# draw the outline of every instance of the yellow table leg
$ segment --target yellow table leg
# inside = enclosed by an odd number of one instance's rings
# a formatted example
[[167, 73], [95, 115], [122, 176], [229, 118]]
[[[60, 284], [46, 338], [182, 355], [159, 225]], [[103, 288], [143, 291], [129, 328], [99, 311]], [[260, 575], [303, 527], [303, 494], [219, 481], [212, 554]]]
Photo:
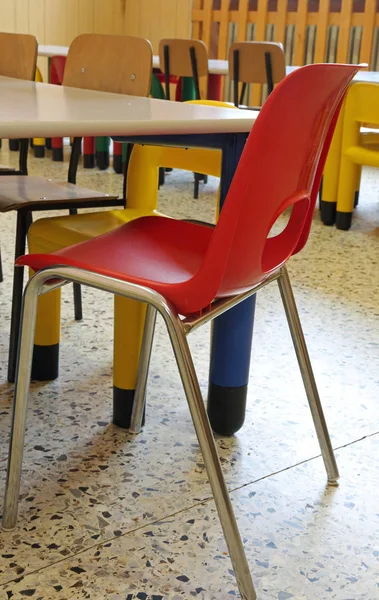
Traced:
[[[45, 138], [34, 138], [33, 141], [34, 154], [36, 158], [43, 158], [45, 155]], [[38, 67], [36, 67], [35, 81], [38, 82], [43, 82], [42, 74], [41, 73]]]
[[[32, 367], [32, 379], [43, 381], [52, 380], [57, 378], [59, 373], [59, 353], [60, 331], [61, 297], [61, 290], [57, 289], [39, 297], [38, 301], [36, 327]], [[54, 251], [47, 245], [42, 245], [40, 239], [36, 239], [33, 235], [33, 224], [29, 231], [28, 237], [29, 253], [40, 253]], [[30, 270], [30, 276], [34, 273]]]
[[59, 353], [60, 331], [61, 295], [61, 290], [57, 289], [39, 297], [38, 303], [36, 327], [32, 367], [32, 379], [43, 381], [57, 379], [59, 372]]
[[129, 428], [137, 378], [138, 364], [146, 313], [146, 305], [120, 296], [115, 296], [114, 301], [114, 360], [113, 389], [113, 423], [124, 428]]

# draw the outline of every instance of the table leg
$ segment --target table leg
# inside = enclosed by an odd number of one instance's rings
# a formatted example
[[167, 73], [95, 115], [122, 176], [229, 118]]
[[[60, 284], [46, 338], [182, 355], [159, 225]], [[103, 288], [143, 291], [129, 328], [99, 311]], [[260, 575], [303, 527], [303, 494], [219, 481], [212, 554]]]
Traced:
[[106, 170], [109, 166], [109, 151], [110, 137], [97, 137], [95, 142], [96, 152], [96, 161], [97, 167], [101, 170]]
[[129, 429], [137, 378], [138, 366], [146, 313], [146, 305], [120, 296], [114, 296], [114, 361], [113, 384], [113, 424], [123, 428]]
[[222, 97], [222, 75], [216, 74], [209, 74], [208, 79], [208, 90], [207, 99], [212, 100], [221, 101]]
[[[47, 381], [57, 379], [59, 372], [60, 321], [61, 295], [61, 289], [59, 288], [48, 293], [41, 295], [38, 300], [37, 316], [32, 367], [32, 379], [43, 381]], [[44, 253], [50, 252], [55, 249], [48, 246], [44, 247], [40, 240], [36, 239], [33, 235], [33, 229], [32, 227], [28, 239], [29, 253]], [[8, 370], [13, 370], [8, 372], [9, 381], [14, 381], [16, 360], [17, 344], [14, 350], [12, 361], [10, 357]], [[21, 308], [21, 302], [18, 304], [13, 301], [12, 309], [18, 317], [17, 329], [19, 326], [19, 312]], [[17, 267], [14, 274], [20, 277], [17, 273], [22, 273], [24, 269]], [[13, 325], [13, 312], [12, 313], [12, 327]], [[11, 348], [13, 347], [11, 340]]]
[[95, 137], [83, 137], [83, 168], [88, 169], [94, 168], [95, 164]]
[[[231, 435], [240, 429], [244, 421], [249, 373], [255, 306], [255, 295], [219, 317], [213, 321], [210, 371], [208, 397], [208, 413], [213, 430], [221, 435]], [[231, 141], [223, 148], [222, 173], [220, 192], [220, 209], [225, 199], [246, 140], [246, 134], [237, 134], [231, 137]]]
[[119, 174], [123, 172], [122, 165], [122, 144], [117, 142], [114, 142], [113, 147], [113, 168], [115, 172]]

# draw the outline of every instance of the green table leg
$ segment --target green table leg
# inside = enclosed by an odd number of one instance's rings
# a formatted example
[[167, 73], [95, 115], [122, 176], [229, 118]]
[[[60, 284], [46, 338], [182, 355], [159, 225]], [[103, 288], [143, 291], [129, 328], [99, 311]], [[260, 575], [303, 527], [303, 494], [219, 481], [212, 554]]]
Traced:
[[108, 168], [110, 163], [109, 162], [109, 153], [110, 137], [96, 137], [96, 159], [97, 165], [100, 170], [104, 170]]

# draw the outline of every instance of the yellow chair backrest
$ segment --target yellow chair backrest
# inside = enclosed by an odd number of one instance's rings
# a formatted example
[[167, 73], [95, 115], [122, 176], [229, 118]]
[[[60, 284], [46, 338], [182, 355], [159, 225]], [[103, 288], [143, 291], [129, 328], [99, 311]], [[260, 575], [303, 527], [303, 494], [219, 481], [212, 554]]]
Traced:
[[379, 125], [379, 85], [370, 83], [355, 83], [354, 85], [350, 86], [345, 103], [344, 119], [351, 120], [362, 123], [362, 124]]

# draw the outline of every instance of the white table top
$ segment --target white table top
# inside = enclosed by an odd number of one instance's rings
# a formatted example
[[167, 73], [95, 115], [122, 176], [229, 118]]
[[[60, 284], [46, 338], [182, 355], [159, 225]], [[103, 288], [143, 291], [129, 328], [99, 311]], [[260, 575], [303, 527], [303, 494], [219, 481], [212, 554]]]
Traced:
[[[51, 45], [39, 45], [38, 50], [38, 54], [43, 57], [62, 56], [67, 56], [69, 48], [67, 46]], [[209, 73], [214, 74], [228, 75], [228, 60], [218, 60], [210, 59], [208, 62], [209, 69]], [[159, 56], [155, 55], [153, 57], [153, 68], [160, 68]]]
[[[46, 45], [39, 45], [38, 54], [41, 56], [49, 57], [57, 55], [67, 56], [68, 51], [68, 47], [64, 46]], [[208, 63], [209, 73], [211, 74], [228, 75], [228, 60], [209, 59]], [[353, 81], [360, 82], [379, 83], [379, 72], [361, 70], [355, 77]], [[155, 55], [153, 57], [153, 68], [160, 68], [159, 56]], [[294, 66], [286, 67], [286, 74], [288, 74], [298, 67]]]
[[154, 99], [120, 95], [19, 80], [0, 76], [0, 138], [81, 136], [128, 135], [150, 135], [165, 134], [169, 135], [207, 133], [241, 133], [250, 131], [258, 114], [256, 111], [232, 109], [165, 101]]
[[67, 56], [69, 48], [68, 46], [52, 45], [40, 45], [39, 43], [38, 48], [38, 55], [43, 57], [62, 56]]
[[[228, 61], [224, 60], [208, 59], [208, 72], [211, 74], [228, 75]], [[153, 68], [160, 68], [160, 63], [159, 56], [155, 55], [153, 57]]]

